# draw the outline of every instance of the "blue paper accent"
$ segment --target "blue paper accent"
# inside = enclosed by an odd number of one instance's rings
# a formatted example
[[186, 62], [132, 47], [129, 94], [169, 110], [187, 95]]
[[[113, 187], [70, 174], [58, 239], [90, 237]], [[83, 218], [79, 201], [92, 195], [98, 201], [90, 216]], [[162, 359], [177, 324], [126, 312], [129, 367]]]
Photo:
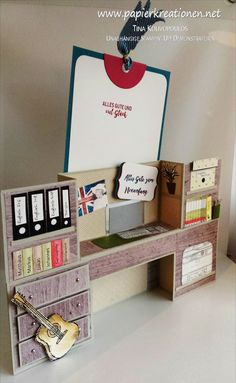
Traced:
[[75, 72], [75, 68], [77, 60], [80, 56], [85, 55], [96, 58], [103, 59], [103, 54], [75, 46], [73, 46], [72, 59], [71, 75], [70, 80], [69, 99], [68, 106], [67, 129], [66, 136], [65, 157], [64, 162], [64, 172], [68, 172], [69, 156], [71, 128], [72, 108], [73, 104], [74, 82]]
[[157, 15], [151, 14], [150, 8], [151, 4], [151, 0], [147, 0], [146, 4], [142, 8], [142, 3], [143, 2], [139, 1], [131, 15], [124, 26], [119, 36], [117, 43], [117, 47], [119, 51], [124, 58], [127, 58], [131, 50], [134, 50], [141, 38], [147, 31], [149, 27], [155, 24], [156, 22], [161, 21], [165, 22], [165, 20]]
[[123, 59], [123, 63], [125, 71], [129, 71], [132, 65], [132, 59], [128, 56], [129, 57], [124, 57]]

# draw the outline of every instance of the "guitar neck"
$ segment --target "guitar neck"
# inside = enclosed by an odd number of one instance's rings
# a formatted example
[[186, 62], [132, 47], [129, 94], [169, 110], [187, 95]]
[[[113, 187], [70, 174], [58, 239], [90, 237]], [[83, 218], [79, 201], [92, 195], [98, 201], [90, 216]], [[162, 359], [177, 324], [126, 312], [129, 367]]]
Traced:
[[38, 322], [49, 330], [53, 329], [52, 328], [52, 325], [48, 319], [40, 312], [35, 308], [27, 301], [23, 302], [18, 300], [14, 298], [11, 300], [17, 305], [22, 308], [23, 308]]

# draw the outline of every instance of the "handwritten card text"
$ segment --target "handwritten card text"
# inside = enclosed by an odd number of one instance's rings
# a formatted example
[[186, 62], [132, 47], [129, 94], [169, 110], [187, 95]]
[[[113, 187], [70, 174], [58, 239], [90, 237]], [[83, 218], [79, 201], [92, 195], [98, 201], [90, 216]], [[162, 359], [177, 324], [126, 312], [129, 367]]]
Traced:
[[130, 199], [147, 201], [151, 201], [154, 197], [155, 190], [157, 183], [157, 179], [158, 169], [152, 166], [142, 165], [130, 163], [124, 163], [121, 168], [121, 174], [118, 180], [118, 189], [117, 194], [118, 198], [123, 199]]

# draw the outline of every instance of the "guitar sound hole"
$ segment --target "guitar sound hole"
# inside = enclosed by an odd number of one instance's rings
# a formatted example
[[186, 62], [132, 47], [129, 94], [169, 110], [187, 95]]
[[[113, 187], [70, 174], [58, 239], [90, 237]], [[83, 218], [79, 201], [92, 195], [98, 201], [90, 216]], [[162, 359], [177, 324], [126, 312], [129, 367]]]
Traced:
[[48, 336], [53, 338], [54, 337], [58, 336], [59, 332], [60, 334], [61, 326], [57, 323], [53, 323], [53, 328], [52, 330], [48, 330]]

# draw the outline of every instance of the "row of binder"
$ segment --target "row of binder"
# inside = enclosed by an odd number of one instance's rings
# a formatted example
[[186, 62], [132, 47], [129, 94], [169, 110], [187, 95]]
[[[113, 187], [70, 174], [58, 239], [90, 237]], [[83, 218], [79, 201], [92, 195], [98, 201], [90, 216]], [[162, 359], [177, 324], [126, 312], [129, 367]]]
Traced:
[[59, 188], [55, 188], [32, 191], [27, 193], [15, 194], [11, 195], [12, 209], [12, 219], [13, 239], [16, 240], [49, 232], [59, 230], [59, 229], [71, 226], [70, 194], [69, 190], [69, 186], [64, 186]]

